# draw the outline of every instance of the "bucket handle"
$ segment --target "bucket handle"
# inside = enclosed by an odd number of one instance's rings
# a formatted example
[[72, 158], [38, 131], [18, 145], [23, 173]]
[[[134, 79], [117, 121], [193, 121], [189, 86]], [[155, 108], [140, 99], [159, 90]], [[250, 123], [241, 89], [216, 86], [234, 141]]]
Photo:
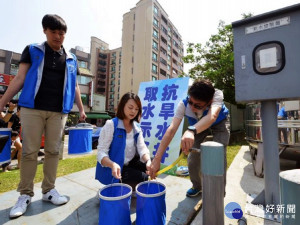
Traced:
[[[160, 191], [160, 187], [159, 183], [156, 179], [155, 177], [153, 180], [153, 182], [157, 184], [158, 188], [158, 194]], [[147, 192], [148, 195], [148, 191], [151, 179], [149, 175], [148, 179]], [[146, 179], [145, 180], [146, 182]]]
[[[113, 176], [111, 182], [110, 187], [112, 187], [113, 183], [114, 178], [115, 179], [118, 180], [114, 177]], [[120, 196], [124, 195], [123, 194], [123, 185], [122, 185], [121, 186], [121, 191]], [[120, 177], [120, 183], [122, 184], [122, 183], [122, 179]]]

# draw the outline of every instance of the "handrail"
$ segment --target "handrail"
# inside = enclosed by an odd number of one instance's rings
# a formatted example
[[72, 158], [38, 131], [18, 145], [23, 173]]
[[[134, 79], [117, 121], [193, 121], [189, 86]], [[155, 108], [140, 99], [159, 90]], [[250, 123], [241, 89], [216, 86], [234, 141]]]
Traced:
[[[278, 120], [278, 127], [281, 128], [300, 128], [300, 120]], [[260, 120], [246, 120], [246, 126], [257, 127], [262, 127], [262, 121]]]

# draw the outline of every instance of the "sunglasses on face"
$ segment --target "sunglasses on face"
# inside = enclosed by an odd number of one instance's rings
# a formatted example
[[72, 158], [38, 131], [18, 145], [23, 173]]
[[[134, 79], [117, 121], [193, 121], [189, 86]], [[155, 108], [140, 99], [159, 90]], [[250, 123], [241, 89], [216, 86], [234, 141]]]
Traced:
[[196, 109], [200, 110], [206, 107], [208, 103], [207, 103], [203, 105], [202, 106], [198, 104], [193, 102], [189, 99], [188, 102], [189, 105], [194, 107]]

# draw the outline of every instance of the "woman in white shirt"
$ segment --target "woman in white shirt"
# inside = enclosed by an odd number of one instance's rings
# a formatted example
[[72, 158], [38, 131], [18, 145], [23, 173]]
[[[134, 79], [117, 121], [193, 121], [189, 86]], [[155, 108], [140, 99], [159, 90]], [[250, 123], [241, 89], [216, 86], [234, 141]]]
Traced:
[[146, 172], [148, 170], [151, 163], [149, 150], [145, 143], [139, 123], [139, 119], [141, 118], [142, 110], [141, 102], [138, 96], [129, 92], [123, 95], [118, 106], [116, 117], [111, 120], [108, 120], [103, 128], [102, 128], [99, 139], [97, 160], [98, 162], [96, 172], [96, 177], [101, 183], [106, 184], [121, 182], [129, 184], [134, 188], [137, 183], [148, 180], [148, 176]]

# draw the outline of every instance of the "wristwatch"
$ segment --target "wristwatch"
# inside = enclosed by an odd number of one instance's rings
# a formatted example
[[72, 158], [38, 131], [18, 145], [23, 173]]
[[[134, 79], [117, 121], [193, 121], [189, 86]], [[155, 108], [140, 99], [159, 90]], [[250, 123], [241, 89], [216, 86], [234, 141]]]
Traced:
[[197, 134], [197, 130], [196, 130], [195, 126], [188, 126], [187, 130], [188, 128], [188, 130], [193, 132], [195, 136]]

